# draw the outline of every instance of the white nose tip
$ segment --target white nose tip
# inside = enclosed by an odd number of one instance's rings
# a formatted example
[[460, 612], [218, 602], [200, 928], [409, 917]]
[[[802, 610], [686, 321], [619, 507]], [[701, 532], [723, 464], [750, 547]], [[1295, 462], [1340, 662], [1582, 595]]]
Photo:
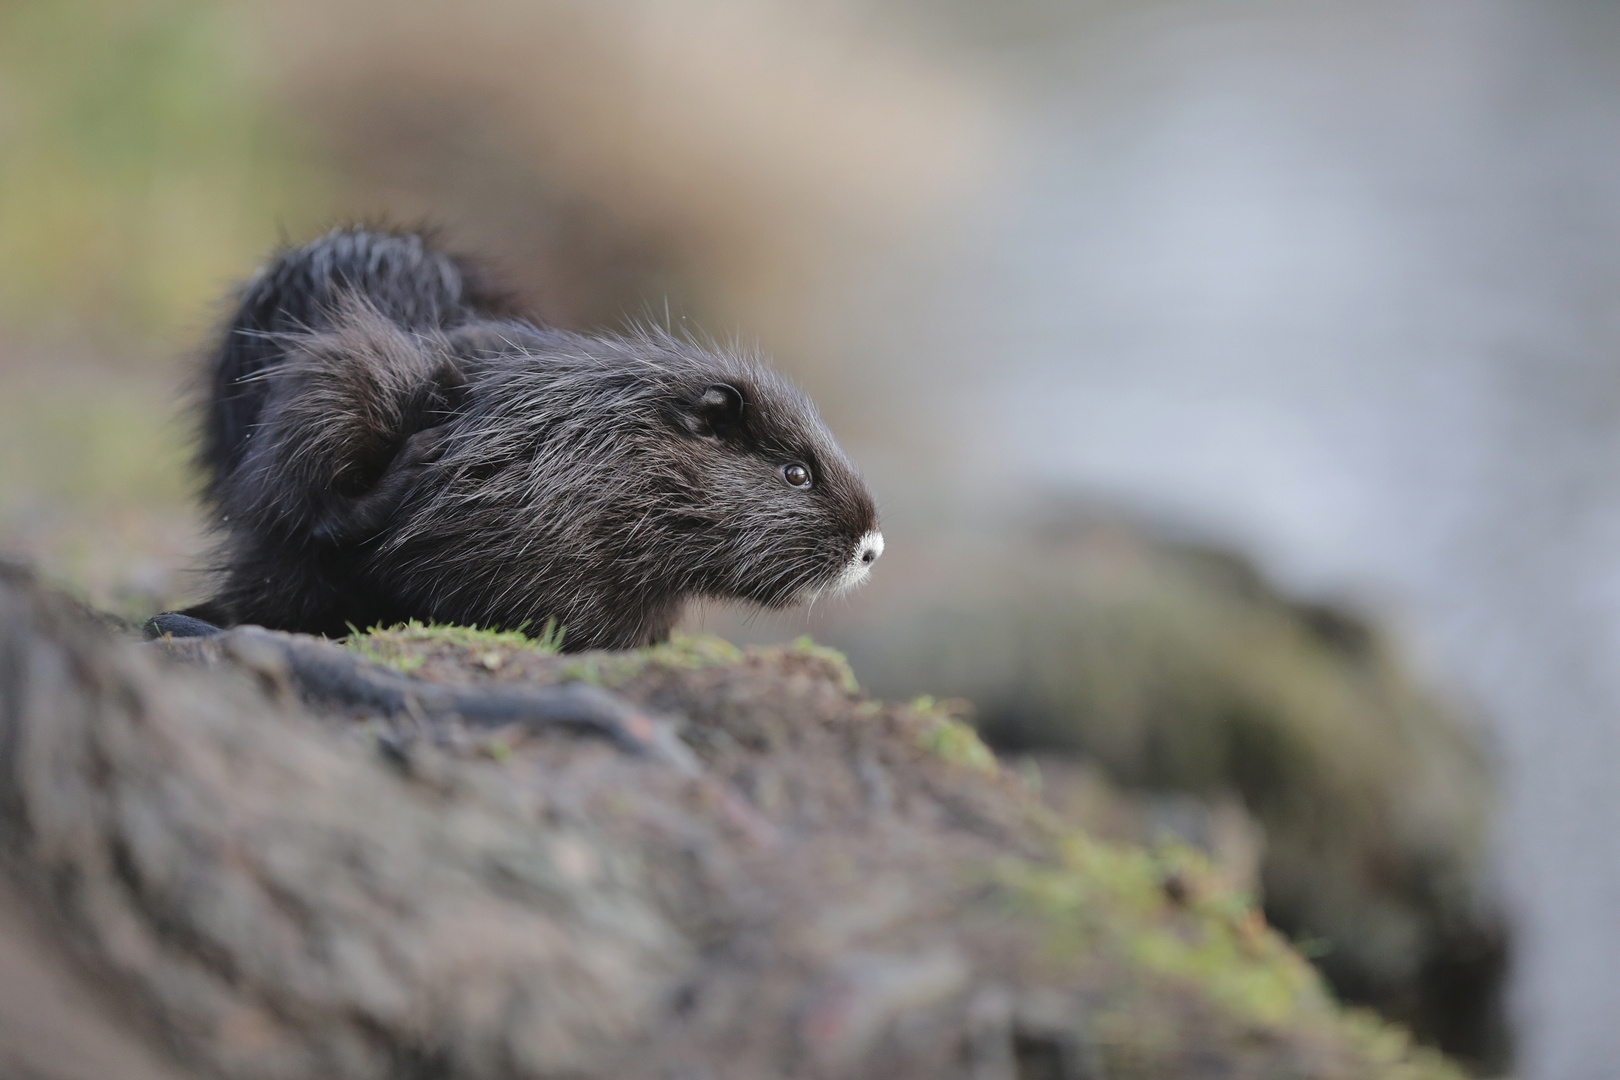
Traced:
[[873, 530], [865, 534], [858, 540], [852, 555], [834, 581], [822, 590], [833, 595], [843, 594], [867, 581], [870, 576], [871, 566], [884, 551], [884, 540], [880, 532]]
[[861, 564], [869, 566], [877, 560], [883, 553], [885, 545], [881, 532], [875, 530], [863, 535], [857, 546], [858, 558]]

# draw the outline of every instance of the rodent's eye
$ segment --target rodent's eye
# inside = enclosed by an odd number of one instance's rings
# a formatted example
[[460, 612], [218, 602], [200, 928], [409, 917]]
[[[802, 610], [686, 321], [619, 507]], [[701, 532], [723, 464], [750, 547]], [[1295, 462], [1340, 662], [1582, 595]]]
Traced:
[[809, 469], [802, 464], [792, 463], [782, 467], [781, 474], [784, 480], [791, 486], [803, 488], [809, 486], [812, 478]]

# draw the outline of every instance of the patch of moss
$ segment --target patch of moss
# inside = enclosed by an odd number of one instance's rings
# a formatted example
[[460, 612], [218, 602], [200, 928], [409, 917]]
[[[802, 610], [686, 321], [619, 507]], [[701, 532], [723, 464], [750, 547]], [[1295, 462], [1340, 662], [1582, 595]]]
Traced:
[[984, 743], [971, 725], [953, 712], [950, 703], [937, 702], [932, 697], [924, 696], [913, 699], [908, 710], [924, 722], [916, 734], [917, 746], [951, 763], [979, 772], [994, 773], [1000, 768], [994, 754]]
[[1035, 914], [1048, 924], [1053, 951], [1062, 956], [1101, 948], [1116, 950], [1119, 959], [1149, 974], [1188, 982], [1240, 1020], [1268, 1027], [1287, 1023], [1302, 1006], [1320, 1007], [1325, 998], [1319, 976], [1263, 920], [1246, 899], [1221, 885], [1207, 862], [1200, 854], [1176, 844], [1153, 850], [1109, 844], [1072, 831], [1059, 845], [1060, 861], [1055, 865], [1007, 864], [997, 874], [1018, 909]]
[[1379, 1067], [1381, 1080], [1459, 1080], [1461, 1074], [1455, 1065], [1436, 1050], [1415, 1045], [1409, 1033], [1402, 1027], [1388, 1023], [1367, 1009], [1349, 1009], [1341, 1015], [1341, 1024], [1351, 1043], [1372, 1064]]
[[837, 649], [817, 644], [809, 635], [803, 635], [795, 640], [789, 651], [791, 655], [809, 658], [818, 661], [832, 669], [841, 686], [847, 693], [856, 694], [860, 692], [859, 684], [845, 654]]
[[715, 635], [676, 633], [667, 642], [641, 649], [622, 652], [594, 652], [585, 654], [562, 668], [561, 678], [584, 681], [609, 688], [619, 687], [639, 676], [650, 667], [690, 670], [735, 666], [744, 660], [744, 654], [738, 647]]
[[345, 641], [345, 645], [369, 659], [407, 673], [420, 669], [426, 659], [427, 649], [445, 647], [473, 652], [488, 668], [498, 667], [505, 653], [517, 651], [551, 655], [559, 651], [565, 630], [549, 619], [538, 636], [531, 636], [521, 631], [500, 631], [444, 624], [426, 624], [414, 620], [391, 627], [376, 627], [352, 634]]
[[386, 648], [378, 648], [365, 639], [356, 641], [350, 638], [352, 648], [370, 661], [390, 667], [407, 674], [415, 672], [425, 663], [426, 656], [420, 654], [402, 654], [393, 652]]
[[643, 658], [646, 663], [662, 666], [696, 670], [715, 667], [735, 666], [743, 661], [744, 655], [741, 649], [722, 638], [711, 634], [696, 634], [674, 633], [667, 642], [636, 651], [632, 654]]
[[[1104, 957], [1136, 974], [1116, 988], [1129, 999], [1131, 985], [1142, 991], [1166, 981], [1183, 985], [1222, 1010], [1243, 1029], [1258, 1032], [1337, 1027], [1382, 1077], [1394, 1080], [1459, 1080], [1462, 1074], [1440, 1054], [1414, 1046], [1406, 1031], [1362, 1010], [1338, 1010], [1317, 971], [1268, 925], [1250, 899], [1225, 885], [1202, 854], [1177, 843], [1151, 849], [1107, 843], [1070, 830], [1057, 843], [1057, 860], [1043, 865], [1010, 859], [992, 869], [992, 876], [1017, 917], [1040, 920], [1051, 961], [1063, 967], [1081, 957]], [[1093, 1035], [1113, 1052], [1160, 1049], [1166, 1034], [1154, 1029], [1155, 1015], [1126, 1007], [1106, 1009], [1093, 1018]]]

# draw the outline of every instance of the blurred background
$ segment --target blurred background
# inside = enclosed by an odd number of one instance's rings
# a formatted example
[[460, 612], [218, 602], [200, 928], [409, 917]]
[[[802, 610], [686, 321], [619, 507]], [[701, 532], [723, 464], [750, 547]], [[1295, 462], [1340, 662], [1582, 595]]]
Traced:
[[1312, 956], [1341, 995], [1401, 1019], [1481, 1072], [1563, 1080], [1616, 1076], [1620, 1066], [1620, 408], [1620, 9], [1594, 0], [1001, 0], [392, 1], [0, 0], [0, 546], [99, 606], [133, 619], [203, 596], [206, 542], [192, 502], [180, 392], [229, 289], [274, 248], [351, 219], [437, 223], [452, 247], [494, 260], [545, 320], [588, 331], [644, 317], [762, 349], [810, 391], [880, 497], [889, 549], [866, 591], [786, 618], [699, 611], [691, 625], [750, 640], [809, 634], [848, 650], [862, 681], [882, 695], [954, 697], [1062, 812], [1118, 839], [1177, 837], [1203, 847]]

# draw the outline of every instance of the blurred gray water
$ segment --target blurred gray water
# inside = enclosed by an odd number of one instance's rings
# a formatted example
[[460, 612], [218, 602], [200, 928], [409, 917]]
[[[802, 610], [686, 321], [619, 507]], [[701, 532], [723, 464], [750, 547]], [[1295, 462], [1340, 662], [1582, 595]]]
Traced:
[[1488, 721], [1507, 784], [1498, 840], [1502, 883], [1517, 916], [1514, 1002], [1522, 1076], [1555, 1080], [1620, 1076], [1620, 302], [1620, 6], [1448, 0], [1044, 6], [1034, 1], [999, 12], [963, 8], [947, 24], [1012, 86], [1028, 120], [1005, 180], [948, 255], [912, 269], [915, 318], [888, 348], [913, 360], [906, 392], [919, 408], [942, 394], [951, 419], [930, 445], [972, 447], [948, 466], [966, 506], [1006, 506], [1009, 487], [1080, 490], [1241, 546], [1296, 591], [1351, 600], [1395, 620], [1421, 654]]

